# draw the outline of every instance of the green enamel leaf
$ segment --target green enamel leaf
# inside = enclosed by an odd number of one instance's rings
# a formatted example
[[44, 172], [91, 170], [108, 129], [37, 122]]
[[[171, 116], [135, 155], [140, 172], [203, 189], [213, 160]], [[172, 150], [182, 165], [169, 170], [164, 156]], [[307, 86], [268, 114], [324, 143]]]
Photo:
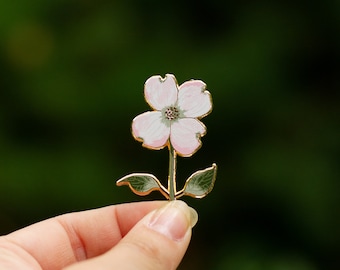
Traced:
[[202, 170], [200, 170], [194, 173], [188, 178], [182, 191], [178, 192], [180, 193], [178, 197], [185, 195], [191, 196], [195, 198], [202, 198], [206, 196], [213, 188], [216, 178], [217, 169], [217, 165], [213, 164], [212, 166], [206, 169]]
[[117, 185], [120, 186], [124, 185], [128, 185], [132, 191], [138, 195], [146, 195], [150, 193], [155, 190], [159, 190], [161, 191], [162, 186], [159, 181], [155, 176], [151, 174], [141, 173], [135, 173], [126, 176], [117, 181]]

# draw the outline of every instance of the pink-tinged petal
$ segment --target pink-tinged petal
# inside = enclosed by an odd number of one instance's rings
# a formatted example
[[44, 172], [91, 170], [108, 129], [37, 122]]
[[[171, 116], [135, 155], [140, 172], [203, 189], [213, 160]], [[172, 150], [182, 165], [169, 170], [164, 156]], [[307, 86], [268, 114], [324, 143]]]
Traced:
[[203, 117], [210, 113], [212, 109], [212, 99], [210, 93], [206, 90], [206, 84], [199, 80], [192, 80], [184, 83], [179, 87], [178, 100], [178, 105], [183, 112], [185, 117]]
[[171, 129], [170, 140], [172, 145], [178, 154], [185, 157], [190, 156], [196, 152], [200, 148], [201, 144], [200, 137], [205, 135], [206, 131], [206, 128], [203, 123], [196, 119], [190, 118], [183, 118], [171, 124]]
[[157, 111], [150, 112], [146, 112], [137, 116], [133, 119], [132, 126], [132, 133], [135, 139], [143, 142], [143, 146], [148, 148], [155, 149], [160, 149], [164, 147], [167, 143], [169, 137], [170, 131], [170, 127], [168, 127], [163, 123], [161, 121], [161, 112]]
[[144, 91], [145, 98], [148, 103], [153, 109], [157, 110], [161, 110], [168, 106], [174, 105], [177, 101], [178, 87], [176, 79], [173, 74], [166, 74], [165, 79], [158, 75], [153, 76], [148, 79], [145, 84]]

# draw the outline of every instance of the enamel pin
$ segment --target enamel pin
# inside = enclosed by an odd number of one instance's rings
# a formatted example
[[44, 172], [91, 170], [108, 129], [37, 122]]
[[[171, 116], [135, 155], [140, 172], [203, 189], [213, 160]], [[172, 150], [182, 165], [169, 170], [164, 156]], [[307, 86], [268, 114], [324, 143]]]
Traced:
[[217, 168], [217, 164], [212, 164], [212, 166], [203, 170], [195, 171], [186, 181], [183, 188], [178, 192], [176, 188], [176, 162], [177, 156], [186, 157], [192, 156], [202, 145], [201, 139], [206, 133], [206, 126], [199, 120], [209, 114], [212, 110], [212, 98], [210, 92], [206, 90], [206, 85], [203, 81], [197, 80], [186, 81], [182, 85], [178, 86], [175, 76], [171, 74], [167, 74], [164, 79], [158, 75], [150, 77], [146, 82], [144, 88], [144, 95], [146, 101], [154, 111], [144, 112], [133, 119], [132, 126], [132, 135], [138, 141], [142, 142], [143, 146], [150, 149], [157, 150], [167, 147], [169, 151], [169, 165], [168, 186], [166, 189], [154, 175], [146, 173], [133, 173], [126, 176], [117, 181], [117, 186], [128, 185], [133, 192], [138, 195], [146, 195], [155, 190], [160, 191], [168, 200], [174, 200], [186, 195], [196, 198], [203, 198], [212, 190], [216, 179]]

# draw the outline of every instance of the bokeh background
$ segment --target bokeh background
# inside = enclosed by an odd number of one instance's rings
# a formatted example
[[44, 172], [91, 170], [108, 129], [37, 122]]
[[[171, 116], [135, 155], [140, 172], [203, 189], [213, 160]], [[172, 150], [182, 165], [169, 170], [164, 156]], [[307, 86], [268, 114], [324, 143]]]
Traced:
[[155, 1], [65, 0], [55, 1], [27, 0], [0, 1], [0, 232], [4, 234], [37, 221], [63, 213], [131, 201], [162, 199], [161, 195], [154, 193], [141, 199], [125, 187], [115, 187], [115, 181], [130, 172], [151, 172], [166, 181], [168, 166], [168, 150], [152, 151], [144, 148], [131, 137], [130, 128], [133, 117], [149, 109], [143, 98], [143, 84], [151, 75], [173, 73], [180, 83], [193, 78], [205, 81], [213, 97], [214, 111], [203, 120], [208, 129], [201, 149], [191, 158], [178, 158], [178, 184], [180, 189], [188, 175], [215, 162], [219, 167], [215, 189], [205, 199], [182, 198], [198, 210], [201, 219], [193, 232], [193, 240], [179, 269], [294, 270], [340, 269], [339, 174], [339, 160], [340, 18], [340, 2], [335, 0], [313, 1], [219, 1]]

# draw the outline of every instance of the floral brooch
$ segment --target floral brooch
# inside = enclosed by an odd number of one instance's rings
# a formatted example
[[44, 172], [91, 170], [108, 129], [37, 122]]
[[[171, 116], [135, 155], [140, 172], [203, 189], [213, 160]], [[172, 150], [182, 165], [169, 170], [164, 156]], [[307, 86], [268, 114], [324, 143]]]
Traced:
[[134, 118], [132, 122], [132, 135], [138, 141], [142, 142], [144, 147], [155, 150], [157, 150], [167, 147], [169, 151], [169, 165], [168, 186], [166, 189], [154, 175], [146, 173], [133, 173], [126, 176], [117, 181], [117, 186], [128, 185], [133, 192], [138, 195], [146, 195], [155, 190], [160, 191], [168, 200], [174, 200], [186, 195], [196, 198], [204, 198], [212, 189], [216, 179], [217, 165], [215, 164], [208, 168], [197, 171], [188, 178], [185, 183], [183, 189], [177, 192], [176, 181], [176, 160], [177, 156], [188, 157], [192, 156], [202, 145], [200, 138], [206, 134], [206, 126], [199, 120], [209, 114], [212, 110], [212, 98], [210, 92], [206, 90], [206, 85], [203, 81], [197, 80], [191, 80], [185, 82], [179, 86], [174, 75], [170, 74], [166, 74], [165, 79], [158, 75], [150, 77], [146, 82], [144, 88], [144, 94], [146, 101], [153, 110], [141, 114]]

